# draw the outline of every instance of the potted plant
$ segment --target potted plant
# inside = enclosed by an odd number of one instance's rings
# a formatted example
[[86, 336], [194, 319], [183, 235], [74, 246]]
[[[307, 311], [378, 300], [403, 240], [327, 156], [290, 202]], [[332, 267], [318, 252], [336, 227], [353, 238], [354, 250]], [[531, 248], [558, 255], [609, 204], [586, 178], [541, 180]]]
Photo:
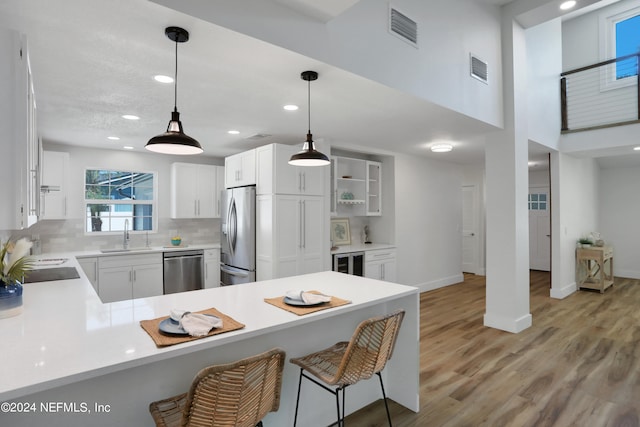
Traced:
[[21, 238], [15, 242], [9, 240], [3, 244], [0, 244], [0, 318], [14, 316], [22, 312], [22, 282], [27, 272], [31, 270], [33, 265], [29, 253], [32, 243], [25, 238]]
[[585, 248], [583, 247], [588, 247], [592, 246], [593, 242], [589, 237], [581, 237], [578, 241], [579, 246]]

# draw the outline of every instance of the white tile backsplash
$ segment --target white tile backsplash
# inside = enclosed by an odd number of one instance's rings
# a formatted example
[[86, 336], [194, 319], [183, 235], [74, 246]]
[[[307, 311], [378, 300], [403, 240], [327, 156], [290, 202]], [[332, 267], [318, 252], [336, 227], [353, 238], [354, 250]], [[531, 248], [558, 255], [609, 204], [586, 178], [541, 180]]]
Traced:
[[[0, 229], [0, 240], [5, 241], [10, 237], [14, 238], [27, 237], [33, 240], [39, 238], [42, 253], [54, 252], [83, 251], [116, 248], [122, 246], [123, 237], [121, 233], [114, 235], [86, 235], [84, 231], [84, 221], [80, 219], [70, 219], [68, 220], [44, 220], [40, 221], [28, 229], [9, 231]], [[220, 242], [220, 219], [174, 219], [159, 219], [158, 232], [148, 233], [149, 246], [161, 246], [170, 245], [170, 238], [179, 232], [184, 244], [207, 244]], [[143, 232], [137, 233], [133, 231], [130, 235], [130, 247], [144, 247], [147, 243], [147, 233]]]

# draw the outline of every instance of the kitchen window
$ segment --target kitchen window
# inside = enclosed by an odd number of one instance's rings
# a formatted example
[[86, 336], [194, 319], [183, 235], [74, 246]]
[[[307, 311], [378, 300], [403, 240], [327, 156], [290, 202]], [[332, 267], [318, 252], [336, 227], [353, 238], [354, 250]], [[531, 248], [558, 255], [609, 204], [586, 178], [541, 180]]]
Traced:
[[86, 169], [85, 174], [85, 204], [86, 220], [85, 231], [89, 233], [122, 232], [125, 228], [125, 224], [128, 219], [128, 228], [132, 231], [154, 231], [156, 222], [156, 172], [146, 172], [94, 169]]

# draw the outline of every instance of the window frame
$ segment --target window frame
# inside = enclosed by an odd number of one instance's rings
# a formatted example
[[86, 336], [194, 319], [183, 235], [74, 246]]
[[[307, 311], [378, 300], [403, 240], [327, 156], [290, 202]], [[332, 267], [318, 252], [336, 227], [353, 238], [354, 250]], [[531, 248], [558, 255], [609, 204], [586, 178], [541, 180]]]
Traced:
[[[152, 212], [150, 216], [151, 218], [151, 230], [137, 230], [129, 229], [130, 234], [158, 233], [158, 175], [157, 171], [146, 170], [138, 169], [134, 170], [129, 168], [95, 167], [86, 167], [84, 170], [82, 192], [83, 190], [83, 230], [85, 236], [98, 236], [121, 235], [124, 230], [94, 231], [87, 230], [87, 220], [88, 222], [87, 212], [89, 204], [101, 204], [113, 206], [122, 205], [151, 205]], [[110, 171], [137, 174], [149, 174], [153, 176], [152, 194], [152, 198], [145, 200], [137, 200], [133, 199], [123, 200], [101, 199], [86, 199], [87, 181], [87, 171]]]

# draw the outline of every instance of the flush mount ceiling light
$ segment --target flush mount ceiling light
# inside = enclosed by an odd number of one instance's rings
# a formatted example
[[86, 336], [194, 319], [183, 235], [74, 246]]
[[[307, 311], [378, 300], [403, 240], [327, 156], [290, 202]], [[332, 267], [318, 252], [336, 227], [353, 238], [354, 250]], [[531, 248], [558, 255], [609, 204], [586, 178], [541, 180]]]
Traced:
[[326, 155], [314, 149], [313, 139], [310, 128], [310, 119], [311, 115], [310, 110], [310, 82], [318, 79], [318, 73], [314, 71], [305, 71], [300, 74], [302, 79], [308, 82], [308, 131], [304, 145], [303, 150], [293, 155], [290, 159], [288, 163], [295, 166], [321, 166], [330, 164], [330, 161]]
[[164, 34], [171, 40], [175, 42], [175, 66], [174, 89], [174, 109], [166, 132], [150, 139], [144, 148], [150, 151], [166, 154], [188, 155], [199, 154], [204, 151], [198, 141], [190, 137], [184, 133], [177, 108], [177, 69], [178, 65], [177, 56], [178, 43], [183, 43], [189, 41], [189, 33], [185, 30], [179, 27], [167, 27]]
[[638, 151], [640, 151], [640, 146], [637, 146], [633, 148], [633, 150]]
[[230, 130], [229, 129], [228, 134], [237, 135], [240, 133], [238, 130]]
[[116, 136], [108, 136], [107, 139], [115, 141], [118, 140], [120, 140], [120, 138]]
[[162, 83], [173, 83], [174, 81], [174, 79], [172, 77], [163, 75], [157, 75], [153, 77], [155, 81]]
[[576, 5], [576, 1], [574, 0], [568, 0], [570, 1], [566, 1], [560, 4], [560, 9], [563, 10], [568, 10], [572, 8]]
[[451, 144], [437, 144], [430, 147], [431, 151], [437, 153], [441, 153], [448, 152], [452, 151], [453, 147]]
[[294, 111], [298, 110], [299, 107], [296, 105], [290, 104], [288, 104], [283, 106], [283, 109], [289, 111]]
[[138, 120], [141, 118], [139, 117], [134, 115], [124, 114], [126, 115], [122, 115], [121, 117], [127, 120]]

